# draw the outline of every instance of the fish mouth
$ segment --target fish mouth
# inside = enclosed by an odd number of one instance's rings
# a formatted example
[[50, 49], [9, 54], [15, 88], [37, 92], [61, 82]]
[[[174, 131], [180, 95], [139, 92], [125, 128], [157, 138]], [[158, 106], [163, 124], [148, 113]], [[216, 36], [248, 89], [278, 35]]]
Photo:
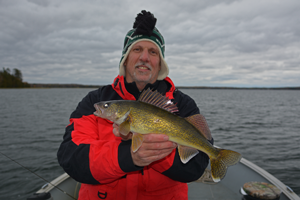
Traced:
[[97, 103], [95, 104], [94, 105], [94, 106], [96, 110], [94, 113], [94, 115], [99, 116], [101, 116], [103, 114], [103, 110], [101, 109], [101, 105], [104, 103]]

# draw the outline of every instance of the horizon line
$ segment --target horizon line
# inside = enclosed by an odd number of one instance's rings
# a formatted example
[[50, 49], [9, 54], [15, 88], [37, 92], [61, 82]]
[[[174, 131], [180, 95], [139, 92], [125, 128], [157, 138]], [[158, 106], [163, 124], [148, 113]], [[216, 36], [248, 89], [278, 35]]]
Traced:
[[[251, 86], [247, 87], [243, 86], [242, 87], [236, 86], [176, 86], [176, 88], [187, 89], [289, 89], [300, 90], [300, 86], [278, 86], [274, 87], [258, 86]], [[28, 83], [31, 87], [32, 88], [42, 87], [53, 88], [62, 88], [64, 87], [69, 88], [80, 87], [84, 88], [93, 87], [91, 88], [106, 86], [104, 85], [109, 85], [107, 84], [102, 85], [92, 84], [86, 84], [66, 83]]]

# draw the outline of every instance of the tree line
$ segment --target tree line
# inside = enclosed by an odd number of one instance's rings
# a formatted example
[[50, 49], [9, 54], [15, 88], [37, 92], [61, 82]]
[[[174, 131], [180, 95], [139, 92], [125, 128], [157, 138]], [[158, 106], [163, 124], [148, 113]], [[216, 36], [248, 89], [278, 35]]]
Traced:
[[14, 68], [12, 72], [11, 71], [9, 68], [3, 68], [3, 70], [0, 70], [0, 88], [21, 88], [30, 87], [30, 86], [27, 82], [23, 82], [22, 78], [22, 74], [21, 70]]

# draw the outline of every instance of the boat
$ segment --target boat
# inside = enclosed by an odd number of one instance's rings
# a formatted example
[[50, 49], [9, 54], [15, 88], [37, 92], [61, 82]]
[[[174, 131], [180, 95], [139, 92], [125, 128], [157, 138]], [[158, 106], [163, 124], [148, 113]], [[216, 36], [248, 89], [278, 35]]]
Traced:
[[[226, 176], [220, 182], [216, 183], [209, 181], [209, 173], [210, 171], [209, 166], [206, 170], [207, 173], [202, 176], [199, 180], [189, 183], [188, 184], [189, 189], [188, 196], [189, 200], [196, 200], [200, 199], [213, 200], [240, 200], [246, 199], [244, 194], [242, 192], [243, 185], [248, 182], [254, 181], [268, 183], [274, 185], [281, 191], [279, 199], [282, 200], [300, 200], [299, 196], [293, 192], [291, 188], [287, 186], [275, 177], [263, 169], [244, 158], [242, 158], [240, 162], [233, 166], [229, 167]], [[68, 174], [64, 173], [49, 183], [46, 184], [29, 198], [26, 200], [33, 200], [37, 199], [44, 200], [73, 200], [78, 198], [78, 194], [81, 184], [70, 177]]]

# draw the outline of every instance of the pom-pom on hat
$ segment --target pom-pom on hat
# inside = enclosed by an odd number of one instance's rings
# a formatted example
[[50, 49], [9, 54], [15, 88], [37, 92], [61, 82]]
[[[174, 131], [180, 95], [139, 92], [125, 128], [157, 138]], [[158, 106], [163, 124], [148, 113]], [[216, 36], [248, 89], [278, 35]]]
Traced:
[[158, 47], [160, 54], [161, 65], [161, 69], [159, 72], [157, 80], [162, 80], [167, 77], [169, 73], [169, 69], [167, 64], [164, 59], [165, 45], [164, 39], [163, 37], [155, 26], [156, 22], [156, 18], [154, 16], [151, 12], [147, 12], [143, 9], [137, 16], [134, 23], [133, 28], [133, 29], [129, 31], [126, 35], [123, 48], [122, 55], [119, 66], [119, 75], [124, 76], [125, 76], [125, 69], [124, 64], [131, 49], [134, 44], [141, 41], [149, 41], [153, 43]]

